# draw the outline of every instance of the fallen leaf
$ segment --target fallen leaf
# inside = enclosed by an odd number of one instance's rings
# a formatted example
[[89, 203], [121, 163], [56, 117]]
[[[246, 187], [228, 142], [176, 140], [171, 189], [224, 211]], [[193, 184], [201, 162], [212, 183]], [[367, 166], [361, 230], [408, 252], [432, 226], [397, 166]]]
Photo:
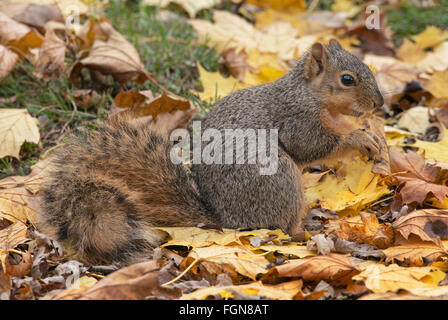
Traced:
[[347, 222], [341, 222], [340, 229], [335, 232], [335, 235], [341, 238], [346, 239], [351, 241], [360, 242], [366, 243], [380, 248], [386, 248], [392, 245], [394, 238], [394, 234], [393, 229], [384, 225], [379, 224], [378, 220], [374, 214], [370, 214], [365, 212], [361, 212], [360, 215], [363, 225], [351, 224]]
[[243, 244], [242, 240], [244, 237], [257, 236], [263, 238], [271, 238], [273, 237], [280, 240], [288, 239], [291, 237], [281, 231], [282, 230], [274, 230], [262, 229], [247, 231], [241, 231], [230, 229], [224, 229], [220, 231], [212, 229], [205, 229], [193, 227], [158, 227], [157, 230], [167, 232], [170, 239], [162, 246], [183, 246], [196, 248], [205, 247], [212, 245], [216, 245], [225, 246], [233, 244]]
[[315, 205], [317, 204], [329, 210], [339, 211], [346, 210], [352, 212], [358, 212], [372, 202], [377, 200], [382, 196], [390, 193], [387, 187], [380, 183], [381, 177], [380, 175], [372, 173], [373, 164], [371, 162], [367, 163], [362, 160], [358, 157], [343, 161], [343, 166], [338, 170], [339, 174], [335, 175], [327, 174], [320, 183], [315, 186], [311, 187], [305, 189], [305, 195], [307, 202]]
[[25, 224], [18, 221], [0, 230], [0, 262], [3, 270], [6, 270], [5, 261], [8, 255], [8, 249], [13, 249], [20, 244], [27, 242], [29, 239], [27, 236], [27, 228]]
[[441, 137], [440, 141], [436, 142], [431, 142], [419, 140], [412, 144], [410, 146], [419, 148], [421, 152], [425, 151], [425, 158], [448, 163], [448, 130], [442, 125], [441, 127], [442, 131], [439, 137]]
[[29, 50], [33, 48], [38, 48], [43, 44], [43, 39], [40, 35], [36, 33], [31, 31], [29, 27], [14, 20], [10, 18], [6, 15], [0, 11], [0, 44], [5, 46], [9, 49], [13, 50], [14, 52], [22, 57], [29, 53]]
[[81, 300], [140, 300], [159, 291], [165, 291], [171, 298], [175, 298], [179, 294], [177, 290], [172, 290], [161, 288], [159, 280], [166, 271], [160, 271], [159, 267], [155, 261], [151, 260], [151, 261], [139, 263], [123, 268], [109, 275], [101, 280], [88, 290], [83, 293], [78, 299]]
[[238, 299], [238, 294], [242, 294], [252, 299], [264, 298], [278, 300], [291, 300], [297, 293], [301, 292], [302, 285], [302, 281], [297, 280], [274, 285], [264, 284], [260, 281], [248, 284], [217, 287], [210, 287], [197, 290], [189, 294], [183, 295], [179, 300], [200, 300], [209, 299], [217, 296], [224, 299], [233, 298]]
[[292, 278], [299, 277], [305, 281], [319, 282], [319, 281], [323, 280], [333, 285], [347, 284], [351, 280], [353, 276], [359, 273], [360, 271], [349, 257], [343, 255], [333, 254], [325, 256], [319, 256], [301, 259], [299, 260], [291, 260], [285, 264], [271, 268], [261, 279], [264, 281], [280, 278]]
[[218, 72], [209, 72], [205, 70], [202, 66], [198, 65], [199, 72], [200, 76], [200, 80], [203, 86], [204, 90], [200, 92], [193, 92], [198, 95], [202, 101], [209, 103], [214, 103], [218, 99], [226, 96], [233, 92], [247, 87], [247, 85], [241, 83], [236, 79], [230, 76], [225, 78]]
[[33, 0], [8, 0], [6, 5], [15, 4], [36, 4], [37, 1], [39, 5], [53, 5], [57, 6], [60, 10], [64, 17], [67, 17], [73, 14], [74, 8], [75, 8], [77, 14], [82, 15], [86, 15], [88, 12], [88, 7], [83, 1], [79, 0], [37, 0], [39, 1]]
[[267, 270], [269, 262], [264, 256], [253, 253], [250, 249], [243, 246], [223, 246], [214, 245], [207, 247], [193, 248], [190, 252], [188, 256], [196, 260], [198, 259], [212, 262], [221, 265], [228, 265], [228, 267], [233, 268], [236, 272], [253, 280], [260, 274], [264, 274]]
[[18, 55], [13, 52], [2, 45], [0, 43], [0, 81], [8, 75], [14, 68], [18, 59]]
[[389, 291], [395, 292], [400, 289], [408, 290], [418, 288], [433, 288], [437, 286], [438, 280], [433, 278], [435, 275], [438, 279], [440, 271], [434, 268], [428, 267], [401, 267], [395, 264], [387, 266], [380, 264], [372, 264], [359, 274], [352, 278], [355, 280], [363, 280], [368, 289], [376, 293], [385, 293]]
[[398, 261], [399, 262], [404, 263], [409, 266], [421, 266], [425, 265], [424, 260], [429, 262], [438, 261], [444, 257], [448, 257], [447, 251], [439, 246], [431, 242], [423, 242], [409, 241], [408, 243], [397, 246], [390, 247], [382, 251], [385, 255], [386, 259], [386, 263], [394, 262]]
[[434, 182], [438, 174], [438, 170], [436, 166], [432, 164], [426, 162], [424, 155], [409, 151], [405, 153], [401, 152], [395, 148], [390, 148], [389, 152], [390, 156], [391, 172], [394, 173], [399, 174], [400, 176], [417, 178], [429, 182]]
[[11, 3], [9, 1], [8, 5], [0, 5], [0, 11], [4, 13], [16, 21], [37, 29], [38, 29], [40, 33], [45, 34], [45, 25], [48, 21], [65, 22], [60, 10], [57, 6], [51, 5], [46, 5], [31, 3]]
[[32, 265], [32, 258], [31, 253], [28, 251], [21, 255], [21, 257], [20, 261], [16, 264], [12, 264], [10, 260], [11, 259], [7, 257], [4, 262], [5, 268], [5, 272], [12, 276], [21, 278], [24, 277], [30, 273]]
[[[428, 91], [435, 97], [438, 98], [448, 98], [448, 94], [446, 89], [448, 86], [448, 70], [443, 70], [445, 71], [437, 71], [433, 73], [431, 77], [428, 81], [424, 82], [423, 83], [423, 87]], [[448, 55], [448, 50], [447, 53]]]
[[42, 45], [39, 49], [36, 55], [37, 56], [33, 58], [33, 62], [36, 67], [37, 75], [38, 78], [47, 81], [51, 78], [57, 78], [61, 76], [65, 68], [65, 42], [58, 38], [53, 30], [48, 30], [45, 35], [44, 41]]
[[424, 72], [431, 73], [438, 71], [445, 71], [448, 67], [448, 57], [447, 59], [448, 51], [448, 41], [445, 41], [435, 48], [433, 52], [428, 53], [424, 58], [416, 63], [416, 67], [420, 70]]
[[40, 139], [38, 124], [38, 120], [29, 115], [26, 109], [0, 109], [0, 158], [7, 156], [12, 156], [19, 159], [19, 152], [22, 145], [25, 141], [32, 143], [38, 143]]
[[347, 32], [350, 35], [356, 35], [360, 41], [361, 50], [365, 53], [372, 53], [381, 56], [393, 56], [395, 52], [395, 48], [392, 41], [391, 33], [386, 25], [386, 21], [385, 12], [381, 10], [379, 19], [380, 21], [380, 29], [368, 29], [367, 26], [366, 21], [370, 13], [362, 12], [362, 13], [357, 20], [348, 27]]
[[419, 134], [425, 134], [427, 128], [431, 126], [429, 114], [429, 110], [427, 107], [417, 106], [412, 108], [401, 113], [400, 118], [396, 125], [400, 128], [406, 129], [412, 133]]
[[448, 211], [444, 210], [430, 209], [422, 209], [410, 213], [397, 219], [391, 226], [407, 240], [411, 234], [415, 234], [424, 241], [431, 241], [439, 245], [439, 240], [448, 240]]
[[141, 61], [137, 51], [132, 44], [127, 41], [125, 37], [115, 30], [109, 22], [102, 21], [96, 24], [97, 28], [100, 29], [102, 34], [105, 35], [106, 39], [99, 38], [94, 40], [87, 57], [82, 59], [73, 66], [69, 77], [76, 83], [79, 74], [79, 70], [85, 67], [99, 72], [106, 75], [112, 75], [114, 79], [121, 83], [125, 83], [131, 81], [142, 83], [147, 79], [152, 79], [152, 77], [145, 69]]

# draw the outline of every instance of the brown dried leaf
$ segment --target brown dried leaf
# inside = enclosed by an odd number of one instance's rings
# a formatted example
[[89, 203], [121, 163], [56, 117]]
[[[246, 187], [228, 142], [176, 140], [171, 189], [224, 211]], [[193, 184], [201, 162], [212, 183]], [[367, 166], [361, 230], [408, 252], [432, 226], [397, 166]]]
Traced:
[[306, 281], [318, 282], [323, 280], [333, 285], [337, 285], [346, 284], [350, 281], [352, 277], [360, 273], [358, 268], [349, 257], [343, 255], [333, 254], [326, 256], [319, 256], [297, 260], [290, 260], [289, 263], [271, 268], [266, 274], [262, 276], [262, 280], [269, 281], [276, 281], [277, 278], [290, 278], [299, 277]]
[[8, 254], [8, 249], [13, 249], [20, 244], [24, 243], [29, 240], [27, 236], [27, 229], [26, 225], [19, 221], [12, 224], [5, 228], [0, 230], [0, 261], [3, 267], [3, 270], [5, 270], [5, 260]]
[[114, 79], [121, 83], [126, 83], [130, 81], [135, 81], [141, 83], [153, 77], [145, 70], [138, 53], [134, 46], [126, 40], [126, 38], [116, 31], [108, 21], [104, 20], [96, 24], [99, 31], [90, 36], [88, 31], [87, 39], [94, 39], [88, 56], [80, 61], [73, 68], [70, 77], [73, 82], [77, 83], [78, 70], [83, 67], [99, 72], [106, 75], [112, 75]]
[[20, 260], [17, 264], [12, 264], [10, 260], [12, 259], [8, 256], [5, 260], [5, 272], [9, 274], [10, 275], [21, 278], [29, 274], [31, 270], [32, 264], [32, 258], [31, 254], [28, 250], [27, 252], [23, 253]]
[[164, 92], [158, 97], [154, 99], [150, 91], [141, 91], [131, 90], [124, 92], [120, 92], [114, 100], [112, 108], [111, 108], [114, 115], [124, 112], [134, 118], [138, 118], [150, 116], [155, 119], [162, 114], [169, 113], [173, 114], [177, 111], [181, 111], [185, 114], [186, 118], [183, 122], [187, 123], [195, 112], [194, 109], [189, 111], [190, 105], [189, 101]]
[[393, 243], [394, 239], [394, 234], [393, 229], [384, 225], [379, 224], [378, 220], [374, 214], [371, 214], [364, 212], [359, 213], [363, 223], [362, 225], [352, 224], [348, 222], [341, 222], [340, 226], [340, 230], [335, 230], [335, 235], [341, 238], [346, 239], [351, 241], [362, 242], [375, 246], [379, 248], [387, 248]]
[[32, 32], [30, 28], [25, 25], [15, 21], [4, 14], [5, 13], [0, 12], [0, 44], [5, 46], [10, 47], [19, 55], [23, 57], [28, 53], [30, 49], [35, 48], [39, 48], [43, 42], [43, 38], [39, 34]]
[[382, 56], [393, 56], [395, 52], [394, 46], [391, 37], [390, 32], [386, 26], [386, 18], [384, 15], [384, 11], [381, 11], [380, 16], [380, 29], [368, 29], [366, 25], [367, 13], [362, 14], [357, 21], [356, 21], [348, 28], [347, 33], [349, 35], [356, 35], [361, 42], [361, 48], [364, 53], [371, 53]]
[[4, 13], [16, 21], [37, 29], [43, 34], [45, 33], [45, 24], [49, 21], [55, 21], [63, 23], [64, 19], [59, 8], [57, 6], [49, 5], [29, 4], [17, 3], [10, 3], [5, 6], [0, 6], [0, 11]]
[[8, 75], [14, 69], [15, 65], [18, 60], [18, 55], [13, 52], [2, 45], [0, 43], [0, 81]]
[[448, 240], [448, 211], [444, 210], [430, 209], [425, 209], [423, 210], [418, 210], [401, 217], [391, 225], [391, 226], [407, 240], [411, 234], [415, 234], [424, 241], [431, 241], [440, 246], [440, 240]]
[[414, 178], [397, 176], [398, 181], [403, 185], [400, 190], [400, 194], [402, 198], [403, 203], [406, 204], [414, 202], [418, 202], [419, 204], [423, 204], [428, 195], [433, 195], [442, 202], [448, 193], [448, 187], [446, 186], [427, 182], [423, 180]]
[[404, 153], [395, 148], [390, 148], [389, 153], [390, 157], [391, 173], [400, 173], [400, 176], [407, 177], [417, 178], [429, 182], [434, 182], [437, 177], [438, 171], [436, 166], [425, 162], [425, 158], [423, 154], [419, 154], [415, 152], [411, 151]]
[[159, 279], [164, 275], [165, 277], [167, 272], [160, 271], [156, 261], [152, 260], [151, 261], [139, 263], [123, 268], [109, 275], [100, 281], [95, 285], [84, 293], [77, 299], [82, 300], [140, 300], [159, 291], [163, 291], [165, 295], [175, 298], [180, 295], [179, 290], [171, 290], [160, 287]]
[[247, 62], [248, 54], [243, 50], [238, 53], [234, 48], [230, 48], [225, 50], [221, 54], [224, 60], [224, 64], [226, 65], [229, 70], [230, 74], [235, 78], [242, 82], [244, 79], [246, 68], [250, 67]]
[[65, 42], [58, 38], [58, 37], [53, 30], [48, 30], [45, 35], [44, 41], [42, 45], [38, 51], [36, 56], [33, 60], [33, 64], [37, 67], [37, 77], [46, 81], [53, 77], [57, 78], [61, 76], [65, 68]]
[[402, 263], [405, 263], [410, 266], [421, 266], [425, 265], [423, 258], [424, 258], [429, 262], [439, 261], [443, 257], [448, 257], [447, 251], [431, 242], [413, 241], [408, 241], [405, 243], [403, 243], [398, 246], [390, 247], [382, 251], [385, 255], [386, 259], [386, 263], [398, 261]]

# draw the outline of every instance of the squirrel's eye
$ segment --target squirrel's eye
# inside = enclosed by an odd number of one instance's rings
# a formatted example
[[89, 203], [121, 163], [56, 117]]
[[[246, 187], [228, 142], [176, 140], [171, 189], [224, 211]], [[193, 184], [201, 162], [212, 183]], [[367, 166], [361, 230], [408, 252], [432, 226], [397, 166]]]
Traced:
[[342, 75], [341, 76], [341, 83], [345, 86], [355, 86], [356, 84], [355, 80], [353, 76], [349, 74], [344, 74]]

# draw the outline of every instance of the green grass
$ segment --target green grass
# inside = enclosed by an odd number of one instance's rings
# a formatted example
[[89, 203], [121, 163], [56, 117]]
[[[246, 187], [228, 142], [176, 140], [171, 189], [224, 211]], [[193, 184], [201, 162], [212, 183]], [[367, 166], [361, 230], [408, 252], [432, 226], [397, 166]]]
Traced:
[[393, 8], [387, 12], [387, 22], [393, 33], [393, 39], [396, 46], [401, 45], [402, 39], [422, 32], [428, 25], [432, 25], [442, 29], [448, 29], [448, 0], [441, 0], [438, 6], [427, 8], [419, 8], [409, 3], [405, 3], [404, 5], [398, 8]]

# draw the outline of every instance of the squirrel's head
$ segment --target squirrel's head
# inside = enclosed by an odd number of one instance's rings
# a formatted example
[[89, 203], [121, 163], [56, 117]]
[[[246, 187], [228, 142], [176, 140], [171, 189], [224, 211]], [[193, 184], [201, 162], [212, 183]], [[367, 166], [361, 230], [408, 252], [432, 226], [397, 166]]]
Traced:
[[314, 43], [309, 52], [304, 58], [304, 75], [307, 82], [319, 96], [325, 106], [329, 108], [344, 114], [354, 116], [359, 116], [366, 112], [371, 111], [375, 108], [383, 105], [384, 101], [372, 72], [362, 61], [342, 48], [338, 40], [332, 39], [329, 45], [323, 45], [320, 43]]

